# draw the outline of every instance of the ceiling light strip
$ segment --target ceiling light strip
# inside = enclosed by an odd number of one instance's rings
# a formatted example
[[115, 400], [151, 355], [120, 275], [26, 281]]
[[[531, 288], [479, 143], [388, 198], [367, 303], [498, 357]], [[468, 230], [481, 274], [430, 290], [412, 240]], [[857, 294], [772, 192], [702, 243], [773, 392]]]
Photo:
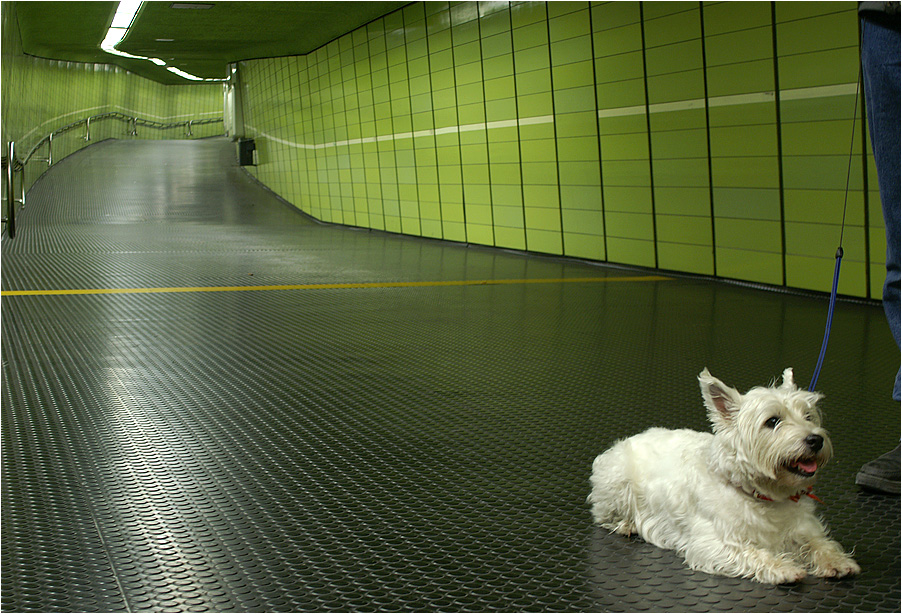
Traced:
[[136, 15], [143, 2], [136, 0], [125, 0], [118, 3], [118, 7], [113, 19], [111, 26], [113, 28], [121, 28], [127, 30], [132, 24]]
[[201, 78], [181, 70], [176, 67], [172, 66], [167, 66], [166, 69], [170, 72], [186, 79], [194, 81], [200, 81], [211, 80], [209, 79], [203, 79]]
[[186, 72], [172, 66], [167, 66], [165, 61], [161, 59], [135, 55], [118, 50], [116, 46], [124, 40], [130, 28], [133, 24], [137, 14], [144, 2], [137, 0], [124, 0], [119, 2], [110, 27], [100, 45], [102, 50], [111, 54], [126, 58], [147, 60], [158, 66], [165, 67], [169, 72], [191, 81], [216, 82], [223, 82], [227, 79], [205, 79]]

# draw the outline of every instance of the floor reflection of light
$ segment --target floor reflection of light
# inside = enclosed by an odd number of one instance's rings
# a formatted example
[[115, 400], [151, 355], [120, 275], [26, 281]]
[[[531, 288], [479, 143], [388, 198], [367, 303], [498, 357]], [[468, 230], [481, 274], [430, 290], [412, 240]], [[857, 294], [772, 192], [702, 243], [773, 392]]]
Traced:
[[[125, 570], [137, 563], [145, 570], [157, 570], [157, 580], [165, 578], [168, 569], [190, 569], [199, 573], [178, 580], [180, 594], [205, 599], [212, 588], [221, 595], [224, 591], [219, 579], [208, 572], [217, 564], [214, 558], [225, 553], [210, 527], [225, 522], [218, 506], [210, 505], [211, 490], [220, 491], [214, 482], [199, 482], [191, 467], [197, 463], [197, 451], [189, 442], [180, 420], [173, 420], [175, 408], [157, 406], [163, 400], [154, 393], [154, 379], [159, 376], [136, 366], [111, 366], [104, 369], [104, 390], [107, 409], [105, 441], [108, 452], [102, 462], [101, 475], [105, 475], [104, 500], [95, 502], [100, 511], [101, 527], [114, 563]], [[164, 587], [175, 579], [154, 582], [140, 575], [130, 579], [128, 573], [122, 573], [128, 589], [145, 594], [169, 590]]]

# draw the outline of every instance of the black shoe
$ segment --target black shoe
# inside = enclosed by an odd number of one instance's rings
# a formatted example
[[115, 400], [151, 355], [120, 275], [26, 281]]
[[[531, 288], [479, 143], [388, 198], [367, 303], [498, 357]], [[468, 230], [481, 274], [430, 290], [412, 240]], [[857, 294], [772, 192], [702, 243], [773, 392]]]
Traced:
[[863, 465], [856, 477], [855, 483], [866, 488], [888, 494], [900, 494], [900, 446], [897, 446], [894, 450], [883, 455], [874, 460]]

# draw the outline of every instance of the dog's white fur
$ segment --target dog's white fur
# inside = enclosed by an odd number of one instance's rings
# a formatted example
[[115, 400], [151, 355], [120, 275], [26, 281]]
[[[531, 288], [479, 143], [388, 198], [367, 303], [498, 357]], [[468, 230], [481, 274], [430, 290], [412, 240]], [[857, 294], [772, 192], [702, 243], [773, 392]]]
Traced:
[[654, 428], [619, 442], [595, 459], [591, 478], [592, 489], [588, 498], [595, 522], [622, 535], [637, 534], [653, 545], [678, 551], [693, 569], [725, 576], [750, 577], [764, 583], [778, 584], [802, 581], [808, 571], [817, 576], [837, 578], [859, 573], [860, 567], [828, 534], [814, 511], [814, 500], [808, 495], [816, 473], [832, 457], [832, 446], [816, 404], [822, 395], [797, 388], [790, 368], [784, 371], [782, 385], [753, 388], [744, 395], [720, 382], [705, 369], [698, 378], [714, 433]]

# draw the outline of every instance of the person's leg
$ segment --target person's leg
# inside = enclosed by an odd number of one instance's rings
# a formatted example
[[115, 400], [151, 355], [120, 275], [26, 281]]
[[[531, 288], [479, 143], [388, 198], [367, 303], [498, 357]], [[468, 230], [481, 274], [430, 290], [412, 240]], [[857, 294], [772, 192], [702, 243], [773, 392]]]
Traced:
[[[862, 19], [862, 67], [870, 136], [878, 173], [879, 188], [886, 226], [887, 256], [883, 303], [888, 322], [896, 343], [900, 344], [900, 35], [898, 18], [894, 21], [883, 16]], [[900, 493], [900, 446], [894, 450], [864, 465], [855, 480], [859, 485], [894, 494]], [[900, 401], [900, 373], [897, 372], [892, 395], [895, 401]]]
[[[879, 187], [885, 222], [887, 246], [886, 275], [883, 298], [885, 311], [896, 343], [900, 344], [900, 36], [899, 29], [894, 30], [865, 19], [862, 54], [864, 69], [865, 93], [868, 107], [869, 129], [877, 167]], [[897, 372], [893, 393], [893, 399], [900, 402], [900, 378]]]

